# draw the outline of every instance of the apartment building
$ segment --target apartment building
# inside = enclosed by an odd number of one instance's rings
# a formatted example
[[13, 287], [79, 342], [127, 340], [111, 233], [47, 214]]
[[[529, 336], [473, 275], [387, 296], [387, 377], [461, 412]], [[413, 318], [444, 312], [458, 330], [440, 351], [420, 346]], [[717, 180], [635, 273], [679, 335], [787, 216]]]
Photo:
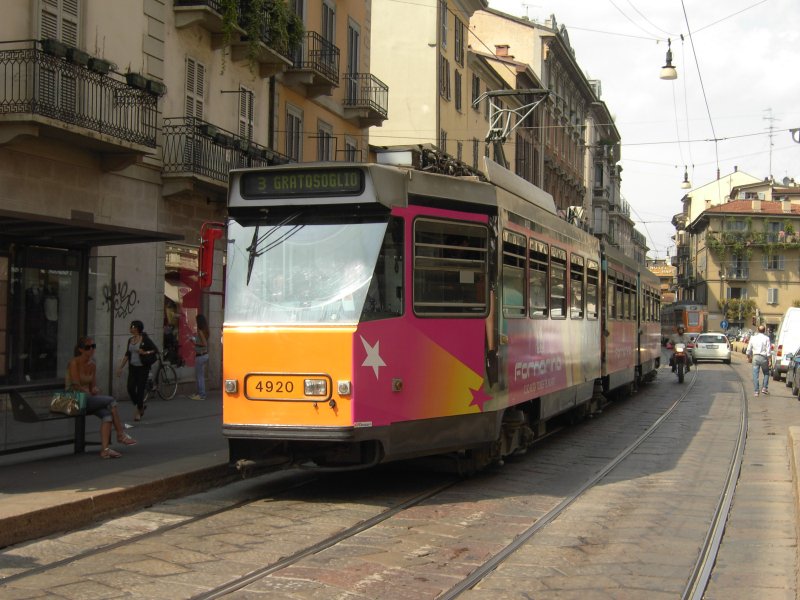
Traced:
[[388, 114], [388, 87], [370, 70], [371, 5], [340, 0], [258, 2], [247, 0], [21, 0], [7, 5], [0, 23], [0, 247], [0, 386], [46, 385], [60, 380], [78, 335], [86, 331], [97, 339], [101, 386], [124, 396], [124, 386], [110, 377], [114, 365], [123, 354], [130, 319], [141, 319], [158, 343], [170, 349], [184, 379], [191, 380], [194, 355], [191, 339], [196, 313], [206, 313], [212, 326], [211, 382], [219, 380], [219, 330], [222, 320], [223, 243], [216, 248], [211, 288], [200, 287], [198, 265], [201, 229], [217, 227], [224, 220], [227, 177], [231, 168], [313, 160], [367, 160], [369, 127], [381, 124]]
[[709, 322], [718, 323], [725, 319], [734, 327], [751, 327], [755, 324], [764, 324], [776, 328], [787, 308], [797, 305], [800, 292], [800, 187], [789, 179], [783, 184], [766, 181], [733, 187], [726, 202], [712, 206], [702, 212], [679, 233], [685, 258], [678, 266], [678, 287], [690, 298], [708, 306]]

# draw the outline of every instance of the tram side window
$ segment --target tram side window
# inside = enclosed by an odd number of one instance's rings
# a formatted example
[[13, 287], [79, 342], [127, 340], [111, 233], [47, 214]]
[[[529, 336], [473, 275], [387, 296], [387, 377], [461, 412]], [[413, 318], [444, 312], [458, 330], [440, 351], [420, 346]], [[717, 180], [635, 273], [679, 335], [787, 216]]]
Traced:
[[479, 224], [422, 218], [415, 220], [414, 229], [413, 297], [415, 314], [422, 316], [469, 316], [482, 317], [487, 314], [488, 227]]
[[360, 321], [370, 321], [401, 316], [403, 309], [403, 273], [403, 258], [404, 220], [393, 216], [389, 222], [384, 237], [361, 314]]
[[502, 299], [503, 313], [505, 317], [517, 318], [524, 317], [526, 312], [525, 297], [525, 262], [526, 240], [524, 236], [508, 231], [503, 231], [503, 250]]
[[624, 318], [630, 320], [633, 316], [633, 306], [632, 285], [630, 279], [626, 277], [623, 282], [623, 292], [625, 311]]
[[551, 318], [566, 318], [566, 282], [567, 260], [566, 251], [555, 247], [551, 247], [550, 295], [550, 300]]
[[617, 319], [617, 297], [615, 292], [616, 286], [616, 272], [609, 269], [607, 277], [607, 302], [609, 307], [608, 316], [611, 319]]
[[624, 277], [619, 273], [615, 282], [615, 292], [617, 308], [617, 317], [620, 319], [625, 319], [625, 306], [623, 289], [624, 283]]
[[529, 261], [530, 274], [529, 291], [529, 313], [532, 318], [547, 318], [548, 314], [548, 264], [549, 250], [547, 244], [534, 240], [530, 240]]
[[570, 317], [573, 319], [582, 319], [584, 316], [584, 278], [585, 274], [584, 261], [583, 257], [576, 255], [571, 255], [570, 272]]
[[586, 312], [588, 320], [596, 320], [598, 317], [599, 264], [590, 260], [587, 263], [587, 275], [586, 298]]

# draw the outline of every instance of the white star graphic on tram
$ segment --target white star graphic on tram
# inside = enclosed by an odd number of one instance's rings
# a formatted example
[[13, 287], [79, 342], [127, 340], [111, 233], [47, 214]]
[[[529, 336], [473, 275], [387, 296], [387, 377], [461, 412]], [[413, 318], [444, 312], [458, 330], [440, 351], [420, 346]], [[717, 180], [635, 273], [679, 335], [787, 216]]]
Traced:
[[375, 346], [370, 346], [370, 345], [362, 335], [361, 340], [367, 355], [362, 365], [365, 367], [372, 367], [377, 380], [379, 377], [379, 368], [387, 366], [381, 357], [379, 353], [379, 346], [380, 340], [376, 341]]

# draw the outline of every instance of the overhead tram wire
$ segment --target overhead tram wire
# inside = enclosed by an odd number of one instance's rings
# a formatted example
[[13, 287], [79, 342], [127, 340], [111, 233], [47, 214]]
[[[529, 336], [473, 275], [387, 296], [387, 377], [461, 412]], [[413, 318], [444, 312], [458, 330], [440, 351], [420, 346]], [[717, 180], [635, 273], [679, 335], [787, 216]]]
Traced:
[[689, 38], [696, 67], [703, 97], [714, 141], [717, 172], [717, 176], [719, 176], [720, 170], [718, 148], [718, 139], [715, 130], [702, 75], [699, 65], [699, 62], [693, 40], [693, 36], [685, 7], [684, 0], [681, 0], [681, 4]]

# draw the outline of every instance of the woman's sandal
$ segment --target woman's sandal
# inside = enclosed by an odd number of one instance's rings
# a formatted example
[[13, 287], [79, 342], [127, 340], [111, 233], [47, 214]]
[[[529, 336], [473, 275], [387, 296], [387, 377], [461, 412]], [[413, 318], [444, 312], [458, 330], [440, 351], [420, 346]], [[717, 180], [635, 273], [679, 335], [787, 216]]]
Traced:
[[117, 441], [122, 444], [129, 446], [131, 446], [137, 444], [137, 441], [133, 438], [127, 435], [123, 435], [125, 436], [118, 436]]
[[103, 459], [120, 458], [122, 455], [118, 452], [110, 448], [106, 448], [101, 451], [100, 456]]

